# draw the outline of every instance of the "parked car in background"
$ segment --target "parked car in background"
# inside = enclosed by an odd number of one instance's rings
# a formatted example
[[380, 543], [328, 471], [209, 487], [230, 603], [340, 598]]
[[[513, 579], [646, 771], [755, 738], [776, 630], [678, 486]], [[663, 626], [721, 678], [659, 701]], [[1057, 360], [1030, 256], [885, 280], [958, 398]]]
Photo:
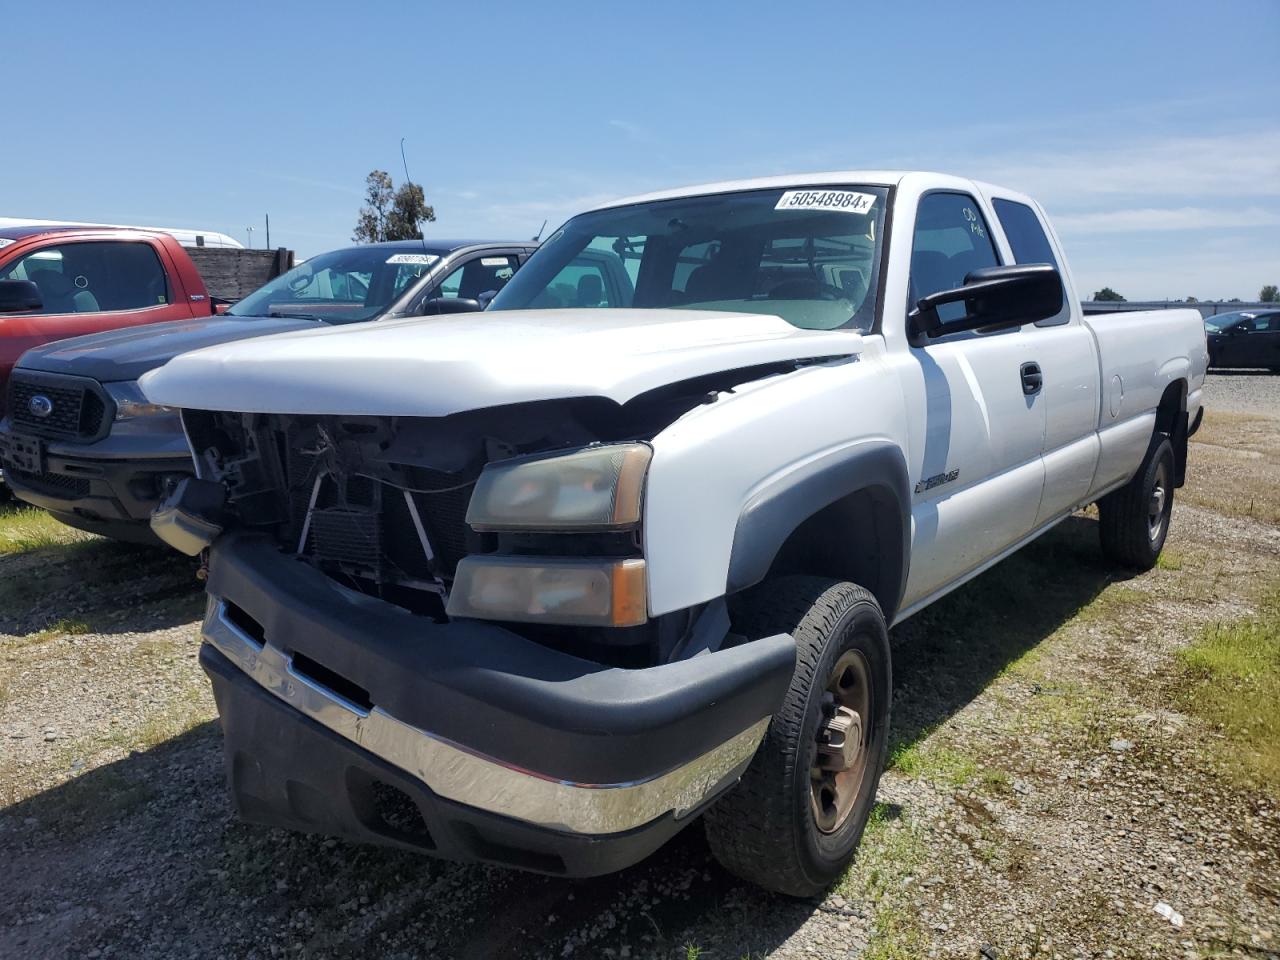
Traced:
[[165, 233], [109, 228], [31, 226], [0, 229], [0, 412], [4, 412], [4, 387], [12, 366], [26, 350], [44, 343], [112, 329], [211, 315], [213, 307], [202, 277], [178, 240]]
[[147, 523], [160, 496], [192, 472], [191, 456], [176, 412], [145, 401], [136, 379], [189, 349], [284, 332], [408, 316], [479, 310], [482, 294], [499, 291], [537, 244], [527, 242], [403, 241], [348, 248], [316, 256], [270, 282], [221, 315], [80, 337], [30, 350], [12, 373], [8, 414], [0, 422], [0, 462], [16, 495], [69, 525], [118, 539], [157, 543]]
[[186, 248], [209, 248], [244, 249], [243, 244], [224, 233], [209, 230], [115, 224], [105, 224], [81, 221], [74, 221], [5, 217], [0, 217], [0, 231], [12, 228], [33, 227], [115, 229], [138, 230], [150, 233], [165, 233], [173, 237]]
[[22, 357], [9, 382], [10, 410], [0, 424], [0, 463], [16, 496], [72, 526], [124, 540], [156, 543], [147, 522], [161, 494], [194, 471], [177, 412], [147, 402], [137, 388], [137, 378], [189, 349], [291, 331], [426, 314], [480, 310], [480, 296], [500, 289], [536, 245], [526, 242], [432, 241], [395, 242], [348, 248], [313, 257], [243, 299], [222, 316], [184, 320], [75, 338], [32, 350]]
[[[226, 235], [187, 230], [104, 226], [4, 218], [0, 222], [0, 416], [6, 411], [8, 375], [19, 355], [36, 345], [96, 332], [214, 315], [243, 295], [292, 266], [291, 251], [247, 250]], [[75, 415], [84, 415], [86, 429], [101, 412], [91, 404]], [[0, 465], [0, 498], [8, 499], [9, 491]]]
[[561, 875], [598, 875], [636, 862], [704, 813], [712, 852], [735, 874], [784, 894], [812, 897], [844, 872], [870, 814], [887, 748], [893, 683], [887, 630], [1096, 500], [1103, 553], [1120, 566], [1151, 568], [1162, 550], [1200, 404], [1207, 357], [1199, 312], [1163, 310], [1084, 318], [1058, 239], [1035, 201], [1000, 187], [929, 173], [846, 172], [715, 184], [618, 201], [576, 216], [544, 243], [480, 318], [301, 333], [189, 352], [141, 380], [148, 402], [179, 407], [199, 468], [154, 513], [153, 528], [186, 553], [209, 551], [208, 603], [200, 659], [215, 688], [235, 808], [248, 820]]
[[1211, 368], [1266, 368], [1280, 373], [1280, 308], [1271, 310], [1259, 309], [1221, 314], [1205, 318], [1205, 323]]

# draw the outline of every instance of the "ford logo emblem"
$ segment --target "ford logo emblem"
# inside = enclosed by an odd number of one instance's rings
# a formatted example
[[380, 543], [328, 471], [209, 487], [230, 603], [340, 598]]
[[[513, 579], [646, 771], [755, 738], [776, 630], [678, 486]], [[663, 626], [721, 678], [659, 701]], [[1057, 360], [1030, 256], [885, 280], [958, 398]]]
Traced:
[[31, 414], [38, 418], [47, 418], [53, 413], [53, 403], [47, 396], [38, 394], [31, 397], [28, 403], [28, 408]]

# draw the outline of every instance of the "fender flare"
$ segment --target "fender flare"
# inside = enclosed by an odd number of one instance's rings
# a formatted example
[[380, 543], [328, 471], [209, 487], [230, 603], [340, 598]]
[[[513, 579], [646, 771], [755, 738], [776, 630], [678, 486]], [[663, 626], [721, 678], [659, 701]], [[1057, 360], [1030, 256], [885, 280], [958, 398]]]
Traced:
[[782, 545], [801, 524], [824, 509], [853, 494], [870, 492], [877, 496], [879, 521], [892, 520], [900, 530], [900, 541], [882, 545], [876, 560], [882, 573], [879, 597], [886, 616], [891, 620], [904, 594], [909, 565], [911, 529], [911, 497], [906, 460], [898, 446], [886, 440], [869, 440], [834, 450], [770, 481], [753, 493], [744, 505], [736, 524], [727, 576], [726, 594], [736, 593], [760, 582], [766, 577]]

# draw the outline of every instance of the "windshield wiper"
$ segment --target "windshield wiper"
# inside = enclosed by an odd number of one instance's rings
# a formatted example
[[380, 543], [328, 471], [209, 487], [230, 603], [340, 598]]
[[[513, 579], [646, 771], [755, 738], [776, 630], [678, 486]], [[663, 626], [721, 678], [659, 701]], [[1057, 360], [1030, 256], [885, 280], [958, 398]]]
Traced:
[[283, 312], [272, 311], [267, 315], [270, 317], [288, 318], [312, 320], [320, 322], [327, 322], [326, 318], [316, 314]]

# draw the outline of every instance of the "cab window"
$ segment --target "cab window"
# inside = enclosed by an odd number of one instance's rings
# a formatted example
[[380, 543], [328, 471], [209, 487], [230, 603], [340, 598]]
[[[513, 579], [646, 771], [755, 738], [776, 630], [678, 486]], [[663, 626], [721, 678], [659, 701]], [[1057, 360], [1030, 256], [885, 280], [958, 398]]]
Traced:
[[468, 261], [449, 273], [439, 284], [431, 297], [450, 299], [458, 298], [477, 299], [483, 293], [500, 290], [511, 278], [518, 267], [518, 258], [512, 254], [478, 257]]
[[39, 312], [47, 314], [65, 314], [144, 309], [168, 304], [170, 300], [166, 274], [155, 252], [149, 244], [137, 242], [93, 241], [47, 246], [26, 255], [12, 264], [0, 275], [0, 279], [29, 280], [39, 288], [43, 305]]
[[[967, 194], [938, 192], [922, 196], [918, 206], [913, 241], [910, 282], [912, 305], [924, 296], [941, 291], [961, 287], [967, 274], [975, 269], [996, 266], [1000, 263], [987, 223], [977, 202]], [[939, 306], [938, 315], [943, 322], [965, 316], [965, 304], [961, 302]]]
[[[1030, 206], [1019, 202], [996, 197], [993, 201], [993, 207], [1013, 253], [1015, 264], [1050, 264], [1056, 269], [1060, 269], [1051, 245], [1036, 213]], [[1038, 322], [1037, 326], [1054, 325], [1068, 322], [1070, 318], [1070, 307], [1065, 296], [1063, 307], [1056, 316]]]

